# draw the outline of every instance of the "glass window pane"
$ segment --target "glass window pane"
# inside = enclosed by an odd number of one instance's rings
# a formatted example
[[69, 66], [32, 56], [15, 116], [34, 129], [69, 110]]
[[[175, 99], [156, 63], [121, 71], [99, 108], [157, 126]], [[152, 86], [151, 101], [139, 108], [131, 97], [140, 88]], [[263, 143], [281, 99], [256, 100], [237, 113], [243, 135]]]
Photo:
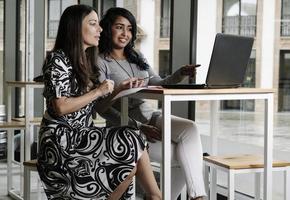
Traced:
[[102, 0], [102, 9], [101, 13], [104, 14], [109, 8], [117, 6], [116, 5], [116, 0]]
[[49, 3], [49, 13], [48, 17], [49, 21], [52, 20], [59, 20], [60, 16], [60, 1], [58, 0], [50, 0]]
[[0, 105], [2, 104], [4, 100], [3, 97], [4, 97], [3, 92], [3, 87], [4, 83], [3, 80], [3, 47], [4, 41], [3, 43], [4, 26], [4, 1], [2, 0], [0, 0]]
[[278, 107], [279, 111], [290, 111], [290, 51], [288, 50], [284, 50], [286, 51], [281, 51], [280, 61], [279, 78], [279, 100]]
[[73, 5], [78, 4], [78, 0], [62, 0], [62, 12], [69, 6]]
[[161, 11], [160, 28], [160, 37], [163, 37], [168, 38], [170, 34], [170, 4], [169, 0], [165, 0], [161, 1]]
[[57, 32], [59, 21], [57, 20], [50, 20], [48, 23], [48, 37], [51, 38], [55, 38], [57, 34]]
[[257, 4], [256, 0], [224, 0], [223, 11], [223, 25], [222, 29], [224, 33], [241, 35], [248, 36], [255, 36], [256, 32], [256, 14]]
[[237, 0], [224, 0], [223, 11], [223, 25], [222, 29], [224, 33], [233, 34], [239, 34], [239, 1]]
[[290, 15], [290, 1], [288, 0], [282, 0], [282, 15]]
[[289, 36], [290, 34], [290, 0], [282, 0], [282, 6], [281, 4], [282, 8], [281, 21], [281, 35], [284, 36]]
[[63, 11], [69, 6], [77, 4], [79, 2], [76, 0], [49, 0], [49, 10], [48, 29], [48, 38], [55, 38], [57, 33], [57, 30], [59, 22], [60, 17]]
[[256, 15], [256, 8], [257, 4], [256, 0], [242, 0], [241, 3], [241, 15], [243, 16]]
[[239, 0], [224, 0], [224, 4], [223, 8], [224, 6], [223, 10], [224, 16], [238, 16], [239, 14]]

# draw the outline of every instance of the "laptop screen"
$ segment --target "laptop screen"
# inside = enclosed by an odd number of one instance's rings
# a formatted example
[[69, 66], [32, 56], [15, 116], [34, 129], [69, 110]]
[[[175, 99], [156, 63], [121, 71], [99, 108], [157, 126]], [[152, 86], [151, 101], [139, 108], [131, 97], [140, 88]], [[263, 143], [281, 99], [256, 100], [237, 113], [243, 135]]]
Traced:
[[216, 36], [212, 53], [209, 67], [206, 80], [206, 84], [209, 86], [240, 86], [243, 82], [245, 75], [251, 52], [254, 39], [250, 37], [246, 37], [242, 36], [218, 33]]

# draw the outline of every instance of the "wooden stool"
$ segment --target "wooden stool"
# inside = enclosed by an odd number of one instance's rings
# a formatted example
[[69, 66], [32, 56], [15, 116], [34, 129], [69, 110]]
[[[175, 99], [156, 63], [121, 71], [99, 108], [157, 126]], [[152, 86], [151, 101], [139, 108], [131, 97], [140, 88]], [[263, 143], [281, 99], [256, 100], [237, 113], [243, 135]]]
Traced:
[[[262, 156], [245, 154], [243, 155], [219, 156], [204, 156], [205, 170], [205, 181], [207, 192], [210, 190], [210, 195], [209, 193], [210, 200], [216, 200], [217, 190], [216, 191], [217, 183], [217, 175], [216, 170], [220, 170], [226, 172], [228, 175], [228, 200], [234, 200], [235, 190], [234, 174], [245, 173], [255, 173], [255, 199], [260, 199], [260, 186], [261, 174], [264, 170], [263, 165], [263, 161], [264, 161]], [[273, 171], [284, 171], [284, 200], [290, 200], [290, 191], [288, 187], [287, 191], [287, 186], [289, 187], [290, 179], [290, 162], [280, 161], [273, 161]], [[211, 173], [211, 180], [209, 185], [209, 169]], [[210, 184], [210, 189], [208, 188]]]
[[25, 200], [29, 200], [31, 199], [30, 196], [31, 184], [30, 177], [31, 173], [29, 172], [33, 171], [37, 171], [37, 167], [36, 166], [37, 160], [28, 160], [30, 161], [25, 161], [23, 162], [24, 170], [24, 195], [23, 199]]

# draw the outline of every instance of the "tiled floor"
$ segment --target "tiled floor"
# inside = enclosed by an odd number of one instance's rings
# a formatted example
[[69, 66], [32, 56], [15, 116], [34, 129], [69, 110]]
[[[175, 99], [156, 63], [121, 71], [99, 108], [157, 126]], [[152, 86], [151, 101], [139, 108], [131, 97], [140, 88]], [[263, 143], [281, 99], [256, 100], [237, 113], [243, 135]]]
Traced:
[[9, 200], [13, 198], [8, 197], [7, 194], [7, 165], [5, 160], [1, 160], [0, 163], [0, 200]]
[[[13, 199], [8, 196], [7, 195], [7, 165], [6, 160], [1, 160], [0, 163], [0, 200], [8, 200]], [[41, 187], [38, 188], [40, 188], [39, 192], [40, 190], [39, 198], [37, 198], [37, 192], [36, 192], [38, 187], [36, 186], [40, 185], [40, 182], [38, 182], [38, 175], [36, 172], [32, 172], [31, 178], [32, 178], [31, 184], [32, 190], [31, 196], [31, 200], [42, 199], [40, 200], [45, 200], [46, 198]], [[20, 170], [18, 166], [16, 165], [14, 166], [13, 167], [13, 186], [14, 186], [16, 191], [21, 191], [19, 190], [20, 186]]]

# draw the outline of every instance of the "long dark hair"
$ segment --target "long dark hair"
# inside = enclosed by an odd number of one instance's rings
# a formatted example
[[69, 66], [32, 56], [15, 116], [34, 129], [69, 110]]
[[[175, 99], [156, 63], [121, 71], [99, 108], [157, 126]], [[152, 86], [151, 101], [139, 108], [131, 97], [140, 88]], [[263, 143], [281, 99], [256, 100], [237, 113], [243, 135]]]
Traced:
[[110, 55], [113, 49], [112, 31], [111, 30], [114, 23], [117, 18], [117, 17], [121, 16], [125, 18], [129, 21], [132, 26], [131, 33], [132, 31], [132, 38], [131, 40], [124, 49], [124, 52], [126, 57], [128, 61], [136, 64], [140, 69], [145, 70], [149, 68], [148, 64], [143, 60], [145, 59], [141, 57], [134, 49], [134, 43], [136, 39], [137, 29], [136, 19], [135, 18], [131, 12], [123, 8], [118, 7], [114, 7], [109, 9], [108, 9], [104, 16], [102, 18], [100, 22], [100, 26], [101, 26], [103, 30], [101, 33], [100, 41], [99, 42], [99, 49], [100, 53], [103, 53], [105, 57]]
[[93, 11], [97, 13], [95, 9], [89, 6], [85, 5], [73, 5], [65, 9], [60, 19], [58, 29], [55, 45], [52, 51], [61, 50], [68, 56], [73, 68], [73, 76], [75, 76], [70, 78], [76, 78], [77, 82], [78, 82], [79, 92], [85, 91], [90, 81], [92, 81], [94, 85], [98, 84], [98, 70], [95, 66], [96, 66], [97, 56], [97, 47], [88, 47], [84, 53], [83, 48], [82, 23], [84, 18], [88, 15]]

